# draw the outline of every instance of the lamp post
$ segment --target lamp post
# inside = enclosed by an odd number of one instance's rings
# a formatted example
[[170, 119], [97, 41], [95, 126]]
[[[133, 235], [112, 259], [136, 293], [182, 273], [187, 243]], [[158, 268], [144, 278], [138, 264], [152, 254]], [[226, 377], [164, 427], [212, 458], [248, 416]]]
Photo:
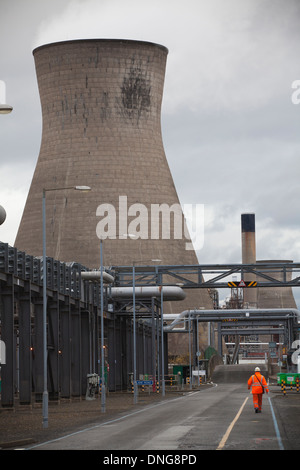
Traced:
[[101, 411], [104, 412], [106, 411], [106, 395], [105, 384], [104, 361], [104, 322], [103, 289], [103, 241], [104, 240], [100, 239], [100, 285], [101, 307], [101, 386], [102, 384], [101, 391]]
[[[1, 98], [0, 105], [0, 114], [9, 114], [13, 109], [13, 107], [7, 104], [3, 104], [2, 101], [4, 100], [5, 102], [5, 82], [1, 80], [0, 81], [0, 100]], [[0, 207], [0, 224], [1, 226], [4, 222], [6, 218], [6, 213], [5, 209], [1, 206]]]
[[137, 374], [136, 367], [136, 316], [135, 295], [135, 265], [133, 261], [133, 314], [133, 345], [134, 349], [133, 356], [133, 372], [134, 398], [134, 404], [138, 403], [137, 402], [138, 392], [137, 387], [137, 383], [136, 372]]
[[47, 373], [47, 292], [46, 294], [47, 286], [47, 278], [46, 255], [46, 192], [71, 189], [82, 191], [89, 191], [92, 189], [88, 186], [70, 186], [72, 187], [55, 188], [51, 188], [43, 189], [42, 206], [42, 213], [43, 223], [42, 227], [43, 239], [43, 399], [42, 403], [43, 423], [43, 428], [48, 428], [48, 396]]
[[191, 339], [191, 320], [190, 311], [189, 314], [189, 365], [190, 383], [190, 388], [192, 391], [192, 360]]
[[162, 396], [165, 396], [165, 381], [164, 374], [165, 376], [164, 357], [164, 341], [163, 322], [163, 285], [161, 285], [161, 347], [162, 367]]

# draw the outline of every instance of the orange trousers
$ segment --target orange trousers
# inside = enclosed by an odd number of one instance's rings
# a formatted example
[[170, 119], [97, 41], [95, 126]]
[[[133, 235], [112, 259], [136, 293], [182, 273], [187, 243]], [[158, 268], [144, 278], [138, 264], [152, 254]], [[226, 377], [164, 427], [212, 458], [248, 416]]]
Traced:
[[260, 410], [261, 410], [262, 406], [262, 393], [256, 394], [254, 392], [253, 397], [253, 403], [255, 410], [256, 408]]

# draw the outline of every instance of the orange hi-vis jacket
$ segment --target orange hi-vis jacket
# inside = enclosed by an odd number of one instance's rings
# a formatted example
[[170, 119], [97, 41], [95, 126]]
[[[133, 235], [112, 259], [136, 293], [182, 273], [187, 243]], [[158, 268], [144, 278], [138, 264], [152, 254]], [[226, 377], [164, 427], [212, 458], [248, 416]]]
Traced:
[[252, 394], [262, 394], [263, 392], [263, 387], [268, 394], [269, 391], [265, 377], [259, 372], [257, 372], [249, 378], [248, 383], [248, 388], [249, 390], [251, 386], [252, 388]]

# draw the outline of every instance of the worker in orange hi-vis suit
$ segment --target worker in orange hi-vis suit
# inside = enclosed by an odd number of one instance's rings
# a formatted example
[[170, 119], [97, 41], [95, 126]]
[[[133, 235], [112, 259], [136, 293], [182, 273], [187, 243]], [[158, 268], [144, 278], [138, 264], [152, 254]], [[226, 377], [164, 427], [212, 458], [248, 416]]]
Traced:
[[261, 368], [257, 367], [255, 369], [255, 374], [250, 377], [248, 381], [248, 391], [252, 387], [253, 402], [255, 413], [261, 413], [262, 405], [262, 396], [264, 392], [268, 393], [269, 391], [265, 377], [261, 374], [260, 369]]

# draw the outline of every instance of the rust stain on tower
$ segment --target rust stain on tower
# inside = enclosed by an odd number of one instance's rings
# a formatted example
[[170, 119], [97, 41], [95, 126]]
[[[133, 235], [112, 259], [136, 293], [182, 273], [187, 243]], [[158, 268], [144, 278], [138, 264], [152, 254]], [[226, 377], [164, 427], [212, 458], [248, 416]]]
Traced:
[[[124, 40], [78, 40], [48, 44], [33, 50], [42, 110], [43, 127], [40, 152], [15, 244], [18, 248], [36, 256], [42, 255], [42, 188], [64, 188], [80, 185], [89, 185], [93, 190], [85, 194], [67, 189], [47, 193], [46, 202], [47, 255], [66, 262], [76, 261], [90, 268], [98, 268], [100, 263], [99, 242], [96, 231], [99, 218], [96, 214], [99, 205], [109, 204], [116, 209], [116, 219], [121, 226], [124, 215], [119, 212], [120, 196], [126, 196], [127, 207], [142, 203], [150, 212], [151, 204], [180, 204], [163, 147], [161, 128], [161, 107], [168, 50], [163, 46], [147, 42]], [[116, 239], [105, 239], [103, 243], [104, 265], [130, 265], [152, 259], [162, 259], [161, 264], [198, 264], [194, 250], [186, 250], [184, 238], [176, 239], [171, 229], [170, 239], [153, 239], [149, 236], [138, 240], [132, 240], [120, 234]], [[188, 295], [186, 301], [168, 306], [168, 310], [177, 312], [188, 308], [213, 307], [208, 291], [202, 289]]]

